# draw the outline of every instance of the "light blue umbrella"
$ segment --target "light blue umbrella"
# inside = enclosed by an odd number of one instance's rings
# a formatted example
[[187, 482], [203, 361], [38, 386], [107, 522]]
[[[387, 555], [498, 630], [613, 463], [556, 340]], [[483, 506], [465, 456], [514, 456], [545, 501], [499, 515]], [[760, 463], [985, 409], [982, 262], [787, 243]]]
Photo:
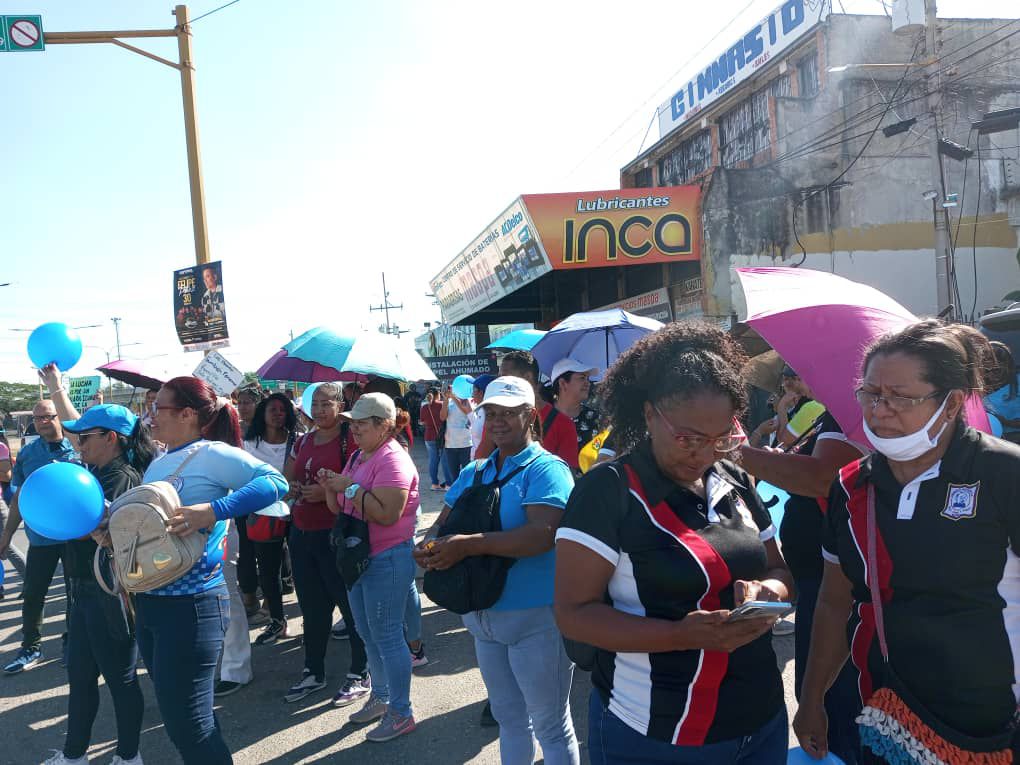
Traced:
[[422, 357], [411, 347], [392, 335], [368, 332], [341, 334], [324, 327], [316, 327], [302, 334], [287, 344], [258, 370], [259, 377], [309, 382], [364, 380], [368, 375], [406, 381], [433, 381], [437, 379]]
[[534, 345], [531, 351], [544, 374], [550, 375], [553, 367], [557, 361], [569, 357], [604, 372], [616, 361], [617, 357], [639, 339], [663, 327], [662, 322], [633, 314], [618, 308], [599, 311], [575, 313], [561, 322]]
[[546, 335], [545, 331], [533, 329], [518, 329], [510, 332], [504, 336], [486, 346], [486, 350], [498, 350], [503, 351], [518, 350], [531, 351], [535, 344]]

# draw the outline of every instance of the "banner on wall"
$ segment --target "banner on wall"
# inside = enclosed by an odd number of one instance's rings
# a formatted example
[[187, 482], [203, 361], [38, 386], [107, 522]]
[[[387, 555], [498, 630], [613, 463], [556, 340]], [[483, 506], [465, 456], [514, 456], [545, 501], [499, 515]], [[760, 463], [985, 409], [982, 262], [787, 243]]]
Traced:
[[443, 356], [451, 356], [473, 354], [477, 351], [475, 326], [454, 326], [447, 324], [441, 324], [436, 327], [416, 337], [414, 343], [416, 351], [424, 358]]
[[185, 351], [196, 351], [229, 346], [229, 340], [225, 311], [221, 261], [176, 270], [173, 277], [174, 287], [173, 302], [176, 328], [179, 339]]
[[655, 319], [664, 323], [670, 322], [673, 318], [668, 290], [664, 287], [612, 303], [595, 310], [603, 310], [613, 308], [619, 308], [634, 314]]
[[761, 68], [810, 32], [828, 16], [831, 4], [827, 2], [814, 3], [809, 0], [787, 0], [769, 14], [708, 65], [705, 69], [675, 92], [657, 111], [660, 137], [663, 137], [740, 83], [751, 77]]
[[494, 354], [490, 353], [469, 355], [426, 358], [426, 362], [438, 379], [445, 384], [450, 382], [459, 375], [465, 374], [474, 377], [483, 374], [498, 374], [498, 369]]

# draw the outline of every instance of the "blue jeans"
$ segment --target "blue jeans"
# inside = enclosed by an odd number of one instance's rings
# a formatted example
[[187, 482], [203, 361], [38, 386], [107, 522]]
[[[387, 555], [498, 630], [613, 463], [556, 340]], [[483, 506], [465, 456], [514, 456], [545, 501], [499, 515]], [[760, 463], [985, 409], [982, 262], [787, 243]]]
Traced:
[[464, 625], [474, 637], [477, 660], [488, 692], [492, 715], [500, 725], [500, 756], [503, 765], [523, 765], [534, 762], [536, 737], [541, 747], [546, 765], [576, 765], [580, 762], [578, 744], [572, 723], [569, 701], [573, 665], [568, 658], [550, 606], [536, 608], [499, 611], [490, 609], [466, 614], [463, 618]]
[[436, 440], [427, 440], [425, 442], [428, 455], [428, 460], [430, 481], [433, 486], [439, 484], [438, 476], [438, 472], [442, 449], [441, 445]]
[[94, 580], [69, 578], [69, 596], [67, 666], [69, 688], [67, 732], [63, 752], [66, 758], [74, 759], [84, 756], [90, 743], [93, 724], [100, 705], [98, 680], [101, 673], [112, 697], [117, 727], [117, 753], [122, 759], [130, 760], [137, 754], [144, 710], [144, 698], [138, 682], [136, 671], [138, 649], [119, 598], [107, 595]]
[[416, 586], [416, 583], [412, 575], [412, 579], [408, 593], [407, 602], [404, 615], [404, 622], [405, 638], [408, 643], [413, 643], [421, 640], [422, 630], [421, 608], [420, 595]]
[[229, 619], [229, 595], [225, 584], [198, 594], [174, 596], [137, 595], [135, 601], [137, 642], [152, 681], [159, 708], [168, 734], [186, 765], [220, 765], [234, 763], [231, 754], [222, 737], [220, 727], [213, 710], [214, 677]]
[[452, 484], [459, 475], [461, 471], [470, 461], [471, 446], [460, 448], [445, 448], [444, 452], [448, 469], [448, 483]]
[[[831, 752], [843, 760], [846, 765], [857, 765], [860, 748], [859, 732], [855, 721], [862, 708], [858, 686], [857, 671], [848, 659], [827, 693], [825, 699], [825, 707], [828, 718], [828, 745]], [[803, 677], [807, 665], [814, 614], [821, 581], [814, 579], [797, 579], [795, 583], [798, 595], [795, 628], [795, 696], [799, 700]]]
[[356, 626], [365, 644], [372, 683], [372, 695], [389, 704], [392, 711], [402, 716], [412, 715], [410, 700], [411, 670], [411, 657], [404, 639], [404, 621], [410, 587], [414, 576], [414, 561], [411, 555], [412, 543], [408, 540], [371, 557], [370, 565], [350, 589], [350, 600]]
[[597, 691], [593, 689], [589, 701], [589, 752], [592, 765], [655, 765], [659, 764], [698, 765], [781, 765], [787, 762], [788, 742], [788, 721], [785, 706], [774, 718], [750, 735], [702, 746], [679, 746], [649, 738], [627, 725], [606, 708]]

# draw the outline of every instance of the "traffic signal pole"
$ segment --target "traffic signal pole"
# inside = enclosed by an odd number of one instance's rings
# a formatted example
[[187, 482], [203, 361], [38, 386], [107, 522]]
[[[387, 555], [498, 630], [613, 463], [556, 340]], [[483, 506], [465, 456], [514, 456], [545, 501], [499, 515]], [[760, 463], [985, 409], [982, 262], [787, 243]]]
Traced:
[[[44, 32], [45, 44], [84, 44], [107, 43], [116, 45], [179, 71], [181, 79], [186, 145], [188, 162], [196, 264], [201, 265], [210, 262], [208, 234], [199, 140], [194, 82], [194, 64], [189, 13], [186, 5], [176, 5], [174, 13], [177, 24], [171, 29], [64, 32]], [[174, 62], [123, 41], [122, 39], [176, 37], [178, 41], [179, 62]]]

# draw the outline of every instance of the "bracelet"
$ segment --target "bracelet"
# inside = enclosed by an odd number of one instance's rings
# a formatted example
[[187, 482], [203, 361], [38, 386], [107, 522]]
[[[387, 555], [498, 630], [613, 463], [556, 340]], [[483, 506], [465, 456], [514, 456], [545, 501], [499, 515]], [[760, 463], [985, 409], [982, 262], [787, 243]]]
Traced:
[[66, 392], [65, 388], [61, 386], [54, 389], [50, 391], [51, 396], [57, 394], [55, 393]]

